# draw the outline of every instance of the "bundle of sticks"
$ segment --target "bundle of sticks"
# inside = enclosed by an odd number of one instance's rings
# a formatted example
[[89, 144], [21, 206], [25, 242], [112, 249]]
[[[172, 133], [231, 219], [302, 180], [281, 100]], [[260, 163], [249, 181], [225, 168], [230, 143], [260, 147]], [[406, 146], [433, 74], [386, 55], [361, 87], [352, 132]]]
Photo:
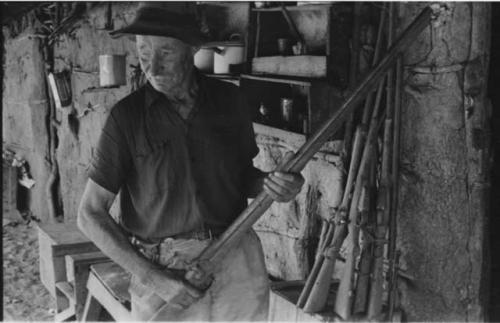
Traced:
[[[375, 91], [367, 96], [355, 127], [352, 143], [344, 146], [351, 147], [349, 166], [343, 197], [340, 205], [330, 221], [325, 220], [315, 262], [297, 303], [305, 312], [312, 313], [323, 311], [331, 291], [332, 278], [341, 248], [345, 251], [345, 261], [335, 298], [334, 313], [344, 320], [351, 320], [357, 317], [370, 320], [392, 320], [396, 299], [396, 229], [397, 187], [399, 155], [399, 140], [401, 112], [402, 61], [399, 57], [384, 77], [379, 81]], [[381, 10], [376, 44], [373, 59], [373, 67], [379, 62], [382, 51], [391, 46], [394, 38], [394, 3], [384, 5]]]

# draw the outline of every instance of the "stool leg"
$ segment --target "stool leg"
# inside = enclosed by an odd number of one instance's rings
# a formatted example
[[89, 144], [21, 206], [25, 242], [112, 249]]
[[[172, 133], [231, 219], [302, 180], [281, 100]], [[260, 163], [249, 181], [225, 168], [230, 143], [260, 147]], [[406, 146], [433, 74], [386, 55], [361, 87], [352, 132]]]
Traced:
[[55, 315], [54, 321], [57, 322], [73, 321], [76, 319], [75, 315], [74, 310], [73, 308], [69, 308]]
[[93, 297], [91, 293], [88, 293], [83, 314], [83, 322], [94, 321], [98, 321], [99, 319], [100, 314], [103, 308], [99, 302]]
[[89, 294], [87, 290], [86, 285], [89, 275], [89, 265], [84, 268], [79, 267], [75, 268], [75, 313], [78, 320], [82, 320], [85, 304]]

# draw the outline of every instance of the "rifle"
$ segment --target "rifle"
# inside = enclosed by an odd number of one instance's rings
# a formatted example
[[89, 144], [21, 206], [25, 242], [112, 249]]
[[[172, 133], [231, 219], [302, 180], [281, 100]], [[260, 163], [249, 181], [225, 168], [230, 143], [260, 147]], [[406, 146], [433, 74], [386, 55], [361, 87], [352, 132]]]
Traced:
[[397, 288], [397, 279], [396, 275], [399, 256], [396, 250], [396, 225], [397, 227], [396, 220], [398, 205], [399, 170], [400, 133], [401, 113], [401, 98], [402, 88], [403, 66], [402, 59], [401, 57], [397, 59], [396, 70], [396, 83], [395, 96], [394, 119], [393, 155], [392, 170], [393, 190], [392, 203], [391, 207], [392, 211], [389, 227], [389, 245], [388, 249], [389, 267], [389, 277], [388, 314], [388, 320], [392, 320], [393, 318]]
[[[384, 272], [383, 268], [384, 252], [384, 247], [386, 243], [386, 236], [388, 229], [389, 221], [391, 214], [391, 190], [392, 186], [390, 164], [392, 162], [393, 148], [391, 144], [393, 133], [392, 128], [393, 124], [394, 104], [394, 70], [392, 67], [388, 73], [386, 109], [387, 114], [385, 123], [384, 134], [382, 158], [380, 187], [377, 198], [377, 213], [376, 236], [374, 251], [373, 273], [368, 308], [368, 320], [378, 320], [382, 312]], [[388, 45], [391, 45], [394, 34], [394, 4], [391, 2], [389, 10]]]
[[[358, 173], [359, 163], [359, 158], [361, 158], [361, 152], [365, 143], [369, 126], [372, 104], [373, 106], [373, 93], [370, 93], [365, 101], [361, 123], [358, 127], [355, 136], [355, 143], [359, 141], [362, 143], [353, 148], [353, 156], [351, 160], [351, 166], [356, 163], [354, 170]], [[381, 51], [382, 37], [386, 15], [384, 6], [380, 12], [380, 17], [374, 56], [373, 57], [372, 66], [375, 66], [379, 59]], [[329, 288], [329, 282], [335, 265], [329, 267], [330, 272], [325, 272], [323, 277], [317, 277], [318, 285], [325, 289]], [[318, 298], [318, 295], [311, 293], [310, 298], [317, 302], [318, 302], [316, 310], [322, 307], [326, 302], [326, 298]], [[378, 91], [377, 89], [376, 101], [374, 110], [378, 111], [381, 97], [382, 87], [380, 83]], [[343, 234], [341, 241], [337, 242], [338, 246], [333, 250], [337, 250], [341, 247], [342, 242], [345, 238], [346, 232], [341, 232], [339, 229], [338, 232]], [[351, 195], [352, 183], [349, 183], [345, 190]], [[342, 209], [347, 210], [349, 200], [345, 200]], [[362, 189], [362, 196], [366, 195], [366, 182]], [[363, 208], [363, 213], [367, 209], [366, 205], [361, 205], [360, 213]], [[354, 175], [353, 179], [356, 177], [356, 173], [352, 173], [350, 168], [349, 176]], [[314, 308], [309, 307], [304, 309], [305, 311], [309, 310], [314, 311]], [[376, 118], [372, 118], [372, 123], [376, 122]], [[367, 265], [363, 266], [369, 270], [369, 264]], [[362, 303], [362, 300], [358, 300], [357, 304]], [[351, 207], [358, 207], [358, 205], [351, 205]], [[325, 281], [327, 283], [320, 284], [321, 281]], [[366, 199], [361, 199], [362, 202], [366, 202]], [[340, 225], [345, 226], [346, 221]], [[365, 259], [366, 251], [363, 255]], [[364, 293], [361, 291], [360, 295]], [[377, 112], [375, 116], [379, 113]]]
[[[399, 54], [406, 49], [429, 23], [431, 19], [432, 9], [427, 6], [414, 21], [406, 29], [380, 62], [352, 92], [334, 115], [328, 119], [325, 123], [296, 153], [291, 160], [278, 167], [278, 171], [299, 173], [306, 164], [322, 146], [342, 125], [345, 120], [372, 90], [374, 85], [378, 84], [385, 75], [387, 71], [394, 63]], [[263, 191], [259, 194], [224, 233], [204, 250], [190, 265], [185, 277], [188, 282], [201, 289], [207, 289], [210, 285], [215, 264], [232, 248], [239, 242], [242, 237], [273, 203], [273, 199]]]
[[330, 285], [331, 276], [335, 267], [335, 262], [345, 237], [347, 236], [348, 214], [350, 220], [354, 203], [358, 203], [361, 191], [359, 182], [354, 188], [354, 192], [351, 192], [353, 184], [360, 175], [363, 169], [367, 167], [369, 161], [369, 157], [373, 144], [373, 138], [377, 131], [377, 122], [379, 111], [383, 82], [378, 85], [376, 101], [369, 133], [366, 147], [362, 150], [361, 143], [362, 137], [361, 133], [362, 131], [361, 126], [357, 128], [349, 172], [342, 202], [337, 214], [336, 223], [331, 244], [326, 247], [324, 253], [324, 258], [319, 271], [315, 279], [307, 301], [304, 307], [304, 311], [308, 313], [316, 312], [322, 309], [326, 302]]
[[368, 181], [368, 174], [370, 162], [373, 158], [373, 151], [376, 144], [377, 136], [381, 123], [383, 119], [378, 116], [379, 112], [380, 102], [382, 95], [384, 82], [381, 82], [378, 88], [375, 108], [372, 114], [372, 119], [370, 126], [357, 176], [350, 208], [349, 213], [349, 242], [346, 262], [342, 279], [337, 292], [337, 296], [335, 304], [335, 312], [344, 319], [348, 319], [351, 315], [351, 311], [353, 296], [354, 277], [355, 265], [359, 251], [359, 210], [358, 208], [364, 183]]
[[[358, 277], [355, 290], [355, 297], [352, 311], [353, 315], [363, 315], [366, 309], [367, 299], [373, 259], [374, 231], [375, 214], [373, 214], [374, 206], [374, 192], [376, 191], [377, 169], [377, 163], [373, 162], [371, 166], [369, 180], [363, 187], [362, 197], [358, 206], [361, 217], [361, 227], [363, 235], [363, 240], [359, 264]], [[378, 162], [378, 150], [374, 148], [373, 155], [373, 160]]]
[[[315, 275], [309, 275], [315, 279], [306, 283], [307, 287], [303, 291], [301, 295], [304, 299], [308, 294], [307, 301], [303, 309], [307, 313], [315, 312], [323, 308], [326, 301], [330, 287], [330, 281], [340, 247], [343, 240], [346, 234], [345, 220], [351, 193], [352, 186], [359, 163], [360, 141], [361, 136], [359, 134], [360, 129], [358, 128], [356, 133], [348, 176], [341, 205], [337, 214], [336, 225], [331, 227], [331, 232], [333, 231], [333, 241], [324, 245], [323, 252], [323, 258], [320, 264], [317, 262], [320, 267]], [[297, 306], [302, 307], [302, 300], [300, 297]], [[314, 267], [312, 272], [316, 271]]]

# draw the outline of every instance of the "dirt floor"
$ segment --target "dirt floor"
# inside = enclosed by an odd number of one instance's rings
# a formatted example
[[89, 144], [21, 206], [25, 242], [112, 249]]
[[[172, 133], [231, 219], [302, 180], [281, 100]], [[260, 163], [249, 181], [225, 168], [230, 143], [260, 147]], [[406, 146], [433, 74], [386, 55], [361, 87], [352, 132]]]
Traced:
[[38, 245], [36, 224], [32, 222], [28, 224], [21, 222], [11, 222], [3, 226], [3, 317], [4, 321], [53, 321], [54, 303], [52, 298], [40, 281], [38, 253]]

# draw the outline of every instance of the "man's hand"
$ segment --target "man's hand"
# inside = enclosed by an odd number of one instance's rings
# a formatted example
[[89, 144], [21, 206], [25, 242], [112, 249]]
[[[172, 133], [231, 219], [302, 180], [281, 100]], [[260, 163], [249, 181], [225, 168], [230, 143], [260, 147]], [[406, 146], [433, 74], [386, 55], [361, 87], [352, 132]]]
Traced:
[[[278, 172], [274, 172], [269, 174], [269, 176], [264, 179], [264, 183], [263, 187], [267, 194], [272, 197], [275, 201], [282, 202], [287, 202], [294, 198], [300, 191], [304, 183], [304, 179], [301, 174], [293, 173]], [[284, 159], [289, 160], [293, 157], [293, 153], [290, 152], [285, 155]]]
[[272, 197], [275, 201], [282, 202], [287, 202], [294, 198], [300, 191], [304, 182], [304, 179], [301, 174], [288, 173], [278, 172], [273, 172], [275, 173], [270, 173], [268, 177], [264, 179], [264, 189], [268, 195]]
[[188, 283], [177, 277], [167, 269], [163, 270], [159, 269], [155, 269], [150, 271], [148, 277], [145, 278], [145, 285], [150, 288], [160, 297], [173, 307], [177, 307], [180, 309], [185, 309], [202, 297], [205, 294]]

